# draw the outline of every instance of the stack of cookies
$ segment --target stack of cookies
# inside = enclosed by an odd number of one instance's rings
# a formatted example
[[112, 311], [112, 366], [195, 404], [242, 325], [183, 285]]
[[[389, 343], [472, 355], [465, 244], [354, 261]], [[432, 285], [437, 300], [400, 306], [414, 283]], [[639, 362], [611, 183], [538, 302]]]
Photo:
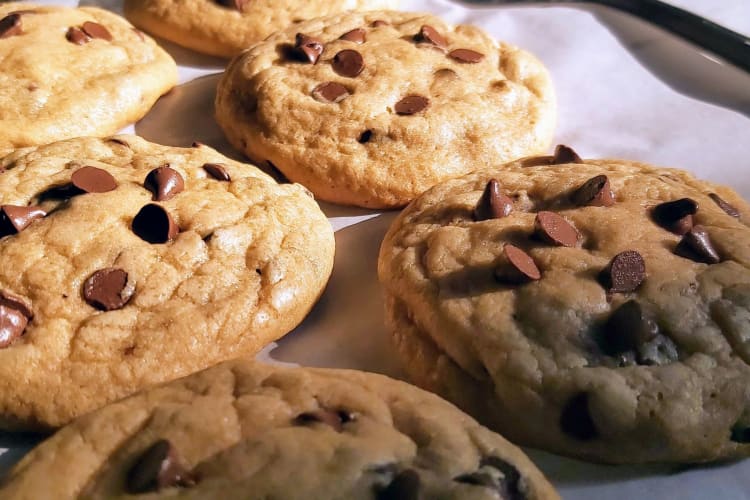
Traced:
[[[550, 74], [536, 57], [470, 26], [451, 26], [435, 16], [394, 11], [396, 1], [125, 0], [127, 21], [103, 9], [44, 7], [18, 3], [0, 4], [0, 51], [7, 69], [0, 76], [0, 281], [0, 428], [9, 431], [57, 431], [18, 463], [0, 487], [0, 498], [108, 498], [125, 495], [306, 499], [557, 499], [552, 485], [514, 443], [607, 463], [704, 462], [750, 455], [750, 206], [729, 188], [698, 180], [687, 172], [621, 160], [585, 160], [565, 145], [548, 155], [556, 124], [556, 102]], [[403, 209], [381, 244], [378, 272], [386, 297], [385, 320], [406, 373], [422, 389], [378, 375], [355, 371], [268, 366], [252, 359], [262, 348], [296, 328], [323, 293], [334, 263], [334, 232], [316, 200], [375, 209]], [[231, 160], [203, 143], [180, 149], [151, 143], [133, 135], [111, 135], [142, 117], [177, 81], [176, 63], [140, 29], [206, 54], [232, 58], [216, 91], [216, 119], [231, 144], [253, 164]], [[257, 167], [279, 172], [280, 183]]]

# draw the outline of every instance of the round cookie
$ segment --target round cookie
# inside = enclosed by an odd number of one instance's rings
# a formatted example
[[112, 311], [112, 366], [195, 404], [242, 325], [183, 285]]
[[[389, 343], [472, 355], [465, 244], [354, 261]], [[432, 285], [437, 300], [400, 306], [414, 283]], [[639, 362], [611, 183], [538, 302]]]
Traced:
[[0, 4], [0, 58], [4, 63], [0, 75], [0, 154], [15, 148], [41, 144], [81, 136], [112, 134], [143, 117], [159, 97], [177, 83], [177, 64], [154, 41], [133, 28], [127, 21], [108, 11], [89, 7], [73, 9], [16, 2]]
[[370, 9], [397, 8], [398, 0], [237, 0], [124, 0], [124, 11], [127, 18], [137, 26], [160, 37], [199, 52], [221, 57], [232, 57], [277, 31], [307, 19], [334, 14], [353, 9], [365, 10]]
[[498, 43], [476, 27], [465, 25], [452, 27], [432, 15], [385, 11], [344, 14], [298, 24], [254, 46], [230, 64], [217, 89], [216, 118], [231, 143], [257, 163], [270, 162], [289, 178], [310, 188], [318, 199], [379, 209], [402, 206], [436, 183], [493, 164], [544, 151], [550, 143], [555, 123], [555, 100], [548, 72], [534, 56], [513, 46]]
[[289, 368], [261, 364], [248, 359], [237, 359], [130, 397], [76, 420], [29, 453], [5, 478], [0, 498], [43, 498], [53, 480], [57, 498], [112, 498], [133, 494], [150, 494], [150, 498], [235, 498], [411, 500], [431, 498], [477, 500], [559, 500], [557, 493], [522, 451], [437, 396], [384, 376], [348, 370]]
[[[613, 159], [551, 165], [551, 158], [533, 158], [474, 173], [436, 186], [411, 204], [396, 220], [384, 240], [379, 259], [379, 277], [386, 290], [387, 320], [405, 369], [417, 383], [439, 393], [512, 441], [590, 460], [617, 463], [705, 461], [750, 456], [750, 206], [730, 189], [698, 180], [686, 172]], [[569, 150], [567, 162], [578, 158]]]
[[292, 329], [302, 320], [322, 292], [332, 269], [334, 238], [329, 222], [303, 186], [290, 184], [281, 185], [255, 167], [227, 159], [208, 147], [174, 148], [152, 144], [132, 135], [107, 139], [81, 138], [20, 150], [0, 160], [0, 286], [0, 429], [49, 429], [146, 386], [182, 376], [241, 354], [252, 354]]

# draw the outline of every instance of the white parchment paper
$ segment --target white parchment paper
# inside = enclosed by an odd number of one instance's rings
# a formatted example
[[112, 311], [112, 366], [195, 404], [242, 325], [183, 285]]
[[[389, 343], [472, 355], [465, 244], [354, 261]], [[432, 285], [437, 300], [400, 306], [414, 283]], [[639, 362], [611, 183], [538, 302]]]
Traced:
[[[532, 51], [549, 67], [555, 81], [559, 104], [557, 142], [569, 144], [585, 157], [620, 157], [687, 169], [702, 177], [728, 184], [750, 199], [750, 75], [733, 67], [722, 65], [696, 48], [644, 22], [602, 7], [582, 6], [472, 8], [450, 0], [402, 0], [404, 10], [433, 12], [452, 22], [478, 24], [497, 37]], [[324, 297], [301, 326], [261, 354], [261, 358], [276, 362], [370, 370], [401, 378], [382, 320], [383, 307], [376, 275], [376, 259], [381, 239], [395, 215], [322, 204], [336, 231], [337, 253], [333, 275]], [[655, 466], [598, 466], [528, 449], [530, 455], [568, 499], [750, 499], [750, 461], [699, 467]], [[165, 46], [178, 62], [182, 85], [160, 100], [146, 118], [129, 129], [154, 142], [185, 147], [197, 139], [235, 158], [241, 157], [228, 146], [213, 119], [213, 93], [225, 61], [197, 54], [165, 42]], [[750, 33], [750, 0], [674, 0], [677, 4], [741, 32]], [[0, 444], [8, 450], [0, 458], [0, 468], [7, 468], [36, 441], [33, 437], [0, 433]], [[120, 0], [83, 0], [79, 4], [98, 5], [120, 12]], [[75, 5], [75, 0], [42, 2]]]

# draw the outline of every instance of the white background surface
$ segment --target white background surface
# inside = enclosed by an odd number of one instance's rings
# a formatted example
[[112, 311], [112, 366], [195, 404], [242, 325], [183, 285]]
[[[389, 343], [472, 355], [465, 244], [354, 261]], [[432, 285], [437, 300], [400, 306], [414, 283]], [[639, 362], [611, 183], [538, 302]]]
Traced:
[[[573, 146], [583, 157], [619, 157], [684, 168], [706, 178], [731, 185], [750, 199], [750, 74], [718, 63], [695, 48], [643, 22], [605, 8], [591, 6], [517, 7], [471, 9], [448, 0], [401, 0], [404, 10], [429, 11], [455, 23], [468, 22], [480, 25], [497, 37], [532, 51], [543, 60], [553, 75], [559, 100], [559, 123], [556, 141]], [[376, 277], [376, 260], [380, 241], [394, 215], [322, 204], [336, 230], [337, 254], [333, 275], [327, 291], [310, 316], [301, 326], [261, 355], [279, 362], [365, 369], [400, 377], [399, 366], [393, 357], [383, 323], [380, 291]], [[750, 499], [750, 461], [699, 467], [671, 466], [598, 466], [530, 450], [530, 454], [567, 499]], [[160, 100], [148, 116], [135, 126], [135, 131], [150, 141], [185, 147], [197, 139], [233, 157], [240, 157], [229, 148], [213, 120], [213, 91], [225, 61], [199, 55], [167, 43], [163, 44], [180, 65], [182, 85]], [[678, 5], [750, 35], [750, 0], [673, 0]], [[0, 433], [0, 445], [9, 448], [0, 459], [0, 469], [14, 462], [36, 438]], [[98, 4], [119, 11], [120, 0], [82, 0], [80, 4]], [[75, 5], [75, 0], [58, 0], [44, 3]]]

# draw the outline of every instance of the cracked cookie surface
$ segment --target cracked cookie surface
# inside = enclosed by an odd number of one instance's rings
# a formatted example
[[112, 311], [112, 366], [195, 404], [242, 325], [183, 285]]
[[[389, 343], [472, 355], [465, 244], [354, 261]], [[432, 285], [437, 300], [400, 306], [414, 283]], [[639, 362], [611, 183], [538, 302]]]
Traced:
[[173, 59], [150, 38], [137, 31], [123, 18], [102, 9], [86, 7], [76, 9], [15, 2], [0, 4], [0, 58], [4, 62], [0, 77], [0, 153], [19, 147], [37, 145], [80, 136], [102, 136], [116, 133], [125, 126], [142, 118], [160, 96], [172, 88], [177, 83], [177, 68]]
[[545, 151], [552, 137], [556, 114], [555, 98], [548, 72], [536, 57], [511, 45], [496, 42], [480, 29], [469, 25], [450, 26], [432, 15], [387, 11], [345, 14], [312, 20], [279, 32], [235, 59], [229, 66], [217, 90], [216, 117], [231, 144], [259, 164], [270, 162], [292, 180], [306, 185], [318, 198], [333, 202], [375, 208], [403, 206], [436, 182], [504, 161]]
[[295, 184], [280, 185], [253, 166], [229, 160], [208, 147], [174, 148], [149, 143], [135, 136], [119, 136], [109, 139], [81, 138], [20, 150], [0, 159], [0, 261], [0, 427], [7, 429], [50, 429], [64, 424], [74, 417], [144, 387], [185, 375], [240, 354], [252, 354], [297, 326], [321, 294], [332, 269], [334, 242], [331, 226], [305, 188]]
[[549, 166], [550, 158], [532, 158], [442, 183], [418, 199], [403, 212], [386, 235], [379, 258], [379, 277], [386, 290], [387, 318], [405, 368], [416, 382], [439, 393], [516, 442], [601, 462], [698, 462], [750, 455], [750, 206], [730, 189], [696, 179], [686, 172], [613, 159]]
[[396, 8], [399, 0], [333, 0], [321, 1], [299, 0], [125, 0], [124, 9], [126, 17], [137, 26], [160, 37], [199, 52], [222, 57], [231, 57], [279, 30], [308, 19], [356, 9], [363, 10], [389, 8]]
[[112, 498], [141, 492], [155, 497], [220, 498], [349, 499], [405, 499], [432, 498], [530, 500], [554, 500], [560, 497], [522, 451], [437, 396], [384, 376], [347, 370], [290, 368], [267, 365], [240, 358], [127, 398], [74, 421], [28, 454], [5, 479], [0, 498], [34, 498], [47, 492], [48, 483], [38, 478], [54, 478], [57, 498]]

